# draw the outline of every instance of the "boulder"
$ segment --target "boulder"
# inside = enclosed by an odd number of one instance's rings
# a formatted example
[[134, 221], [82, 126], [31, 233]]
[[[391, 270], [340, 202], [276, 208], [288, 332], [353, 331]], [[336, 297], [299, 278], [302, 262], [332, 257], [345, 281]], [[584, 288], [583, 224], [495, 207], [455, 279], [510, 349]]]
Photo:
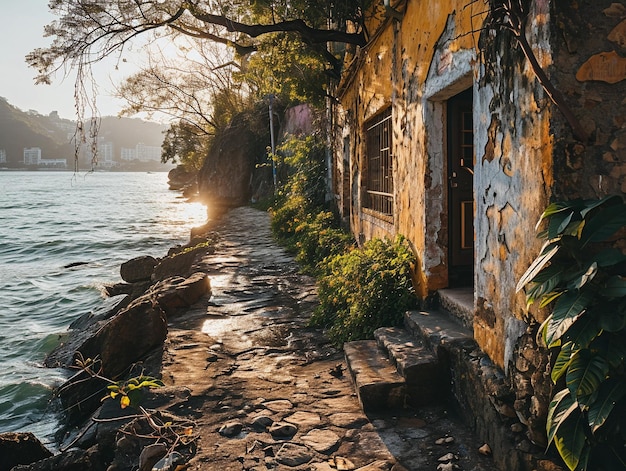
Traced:
[[194, 171], [190, 171], [186, 170], [184, 166], [178, 166], [168, 172], [168, 185], [171, 190], [182, 190], [191, 186], [196, 186], [197, 182], [197, 173]]
[[106, 471], [107, 465], [104, 456], [98, 453], [97, 446], [87, 450], [73, 449], [32, 463], [27, 465], [20, 465], [13, 468], [12, 471], [83, 471], [87, 470], [94, 471]]
[[174, 253], [162, 259], [154, 269], [152, 276], [152, 281], [160, 281], [175, 276], [187, 278], [192, 272], [192, 267], [194, 263], [200, 255], [206, 253], [207, 247], [200, 247], [196, 249], [192, 248], [188, 248], [176, 253]]
[[0, 435], [0, 471], [8, 471], [18, 465], [22, 464], [27, 465], [46, 458], [52, 456], [52, 453], [44, 447], [40, 441], [31, 433], [4, 433]]
[[258, 171], [271, 178], [271, 173], [267, 173], [267, 168], [260, 165], [266, 162], [266, 147], [269, 140], [267, 135], [267, 125], [254, 122], [255, 115], [240, 114], [234, 117], [231, 122], [221, 134], [216, 137], [198, 174], [199, 194], [209, 208], [232, 207], [248, 203], [254, 191], [251, 184]]
[[140, 256], [127, 261], [123, 263], [120, 268], [120, 275], [123, 280], [128, 283], [134, 283], [142, 281], [150, 280], [154, 269], [158, 262], [158, 260], [151, 256]]
[[110, 378], [114, 378], [126, 371], [132, 364], [138, 361], [154, 348], [162, 346], [167, 334], [167, 322], [164, 312], [158, 305], [154, 303], [148, 294], [137, 299], [100, 327], [98, 331], [84, 342], [78, 349], [83, 358], [94, 358], [98, 356], [102, 362], [103, 376]]
[[191, 306], [204, 296], [210, 296], [211, 292], [210, 280], [206, 274], [201, 272], [196, 272], [187, 278], [179, 277], [171, 277], [157, 283], [149, 290], [148, 295], [152, 297], [160, 307], [166, 314], [170, 315], [178, 308]]

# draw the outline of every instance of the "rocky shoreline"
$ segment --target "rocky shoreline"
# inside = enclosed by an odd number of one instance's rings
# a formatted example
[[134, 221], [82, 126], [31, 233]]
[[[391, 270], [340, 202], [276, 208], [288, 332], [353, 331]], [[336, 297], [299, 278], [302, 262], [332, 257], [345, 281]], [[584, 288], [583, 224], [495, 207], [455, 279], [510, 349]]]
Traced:
[[[105, 293], [110, 297], [122, 297], [114, 307], [104, 312], [85, 314], [70, 325], [68, 338], [45, 358], [44, 366], [76, 369], [76, 373], [55, 392], [63, 408], [65, 425], [57, 434], [61, 452], [54, 457], [31, 433], [8, 433], [0, 435], [0, 470], [45, 470], [98, 469], [98, 467], [82, 467], [86, 460], [106, 463], [106, 455], [115, 454], [115, 436], [123, 421], [111, 426], [96, 426], [97, 447], [83, 450], [88, 432], [84, 427], [92, 428], [100, 420], [110, 420], [117, 416], [141, 415], [141, 410], [132, 407], [123, 409], [112, 400], [102, 401], [110, 381], [121, 382], [139, 376], [160, 377], [169, 321], [174, 316], [179, 315], [201, 298], [211, 294], [210, 280], [206, 274], [195, 270], [195, 263], [214, 250], [216, 234], [210, 231], [211, 222], [192, 230], [189, 243], [171, 249], [166, 256], [160, 259], [145, 255], [128, 261], [120, 266], [121, 283], [105, 287]], [[146, 397], [152, 394], [147, 391], [141, 391]]]

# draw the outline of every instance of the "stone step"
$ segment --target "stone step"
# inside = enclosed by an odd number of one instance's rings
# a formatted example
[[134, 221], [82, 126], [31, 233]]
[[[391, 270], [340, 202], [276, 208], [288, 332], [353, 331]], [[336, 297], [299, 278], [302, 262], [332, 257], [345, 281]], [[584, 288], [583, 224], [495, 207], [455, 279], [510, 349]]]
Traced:
[[357, 395], [364, 411], [368, 412], [383, 409], [401, 408], [405, 406], [406, 396], [406, 381], [398, 372], [393, 364], [380, 349], [375, 340], [363, 340], [344, 343], [344, 351], [348, 368], [354, 383]]
[[413, 336], [423, 339], [425, 343], [437, 356], [441, 361], [442, 350], [447, 351], [461, 349], [472, 349], [476, 347], [473, 337], [473, 331], [456, 321], [445, 311], [437, 310], [421, 310], [419, 311], [408, 311], [405, 313], [404, 322], [406, 328]]
[[460, 321], [467, 328], [472, 329], [474, 316], [474, 292], [472, 287], [465, 287], [463, 288], [450, 288], [438, 290], [437, 295], [439, 307], [452, 315], [456, 319]]
[[390, 359], [394, 363], [399, 374], [405, 379], [407, 386], [407, 404], [413, 406], [420, 406], [430, 404], [440, 400], [446, 375], [436, 357], [430, 349], [423, 344], [422, 340], [409, 334], [405, 329], [394, 327], [381, 327], [374, 332], [375, 338], [381, 348], [386, 351]]

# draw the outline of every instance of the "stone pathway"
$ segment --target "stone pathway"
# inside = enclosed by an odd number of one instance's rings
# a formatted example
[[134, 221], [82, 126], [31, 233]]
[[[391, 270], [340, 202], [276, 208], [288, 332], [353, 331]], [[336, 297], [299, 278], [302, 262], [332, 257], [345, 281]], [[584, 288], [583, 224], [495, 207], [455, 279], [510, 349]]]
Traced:
[[213, 295], [178, 317], [171, 318], [163, 374], [165, 385], [187, 388], [189, 392], [172, 400], [169, 410], [180, 416], [192, 418], [197, 424], [198, 449], [187, 470], [303, 470], [322, 471], [359, 469], [363, 471], [390, 470], [491, 470], [489, 458], [477, 454], [479, 445], [440, 407], [417, 410], [389, 411], [368, 417], [362, 412], [349, 377], [345, 372], [344, 353], [328, 343], [320, 330], [307, 327], [307, 321], [317, 302], [314, 279], [300, 274], [293, 258], [271, 240], [268, 214], [249, 208], [238, 208], [226, 214], [216, 229], [220, 236], [215, 253], [205, 257], [197, 268], [210, 275]]

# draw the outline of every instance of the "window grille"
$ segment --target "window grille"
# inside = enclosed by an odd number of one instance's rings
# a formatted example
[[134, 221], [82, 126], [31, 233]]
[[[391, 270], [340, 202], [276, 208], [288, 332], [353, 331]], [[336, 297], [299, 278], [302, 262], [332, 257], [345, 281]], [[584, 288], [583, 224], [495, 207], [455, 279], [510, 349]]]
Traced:
[[393, 157], [391, 153], [392, 140], [391, 121], [391, 107], [366, 125], [366, 135], [365, 190], [363, 206], [376, 212], [389, 217], [393, 217]]

